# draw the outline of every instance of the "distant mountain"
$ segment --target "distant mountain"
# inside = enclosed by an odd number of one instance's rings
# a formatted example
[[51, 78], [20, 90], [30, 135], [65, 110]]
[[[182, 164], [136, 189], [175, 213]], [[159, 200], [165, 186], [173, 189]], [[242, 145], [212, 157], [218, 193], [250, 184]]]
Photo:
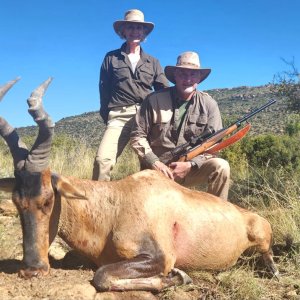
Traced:
[[[266, 103], [273, 98], [269, 84], [264, 86], [252, 87], [241, 86], [241, 87], [207, 90], [206, 92], [212, 96], [219, 104], [224, 122], [231, 123], [239, 118], [243, 116], [251, 110], [260, 106]], [[91, 146], [98, 146], [105, 128], [98, 112], [88, 112], [80, 115], [67, 117], [62, 119], [56, 123], [55, 134], [64, 134], [87, 141]], [[249, 121], [252, 125], [251, 134], [264, 133], [279, 133], [283, 132], [284, 124], [287, 115], [286, 108], [281, 98], [266, 110], [258, 114]], [[37, 131], [36, 127], [32, 126], [22, 127], [17, 129], [20, 135], [35, 135]]]

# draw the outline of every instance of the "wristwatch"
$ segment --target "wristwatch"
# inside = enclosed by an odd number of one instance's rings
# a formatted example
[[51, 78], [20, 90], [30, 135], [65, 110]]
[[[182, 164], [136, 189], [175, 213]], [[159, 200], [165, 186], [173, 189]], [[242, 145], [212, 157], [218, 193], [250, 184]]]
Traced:
[[191, 160], [192, 161], [188, 161], [191, 163], [191, 169], [196, 169], [197, 167], [197, 166], [196, 162]]

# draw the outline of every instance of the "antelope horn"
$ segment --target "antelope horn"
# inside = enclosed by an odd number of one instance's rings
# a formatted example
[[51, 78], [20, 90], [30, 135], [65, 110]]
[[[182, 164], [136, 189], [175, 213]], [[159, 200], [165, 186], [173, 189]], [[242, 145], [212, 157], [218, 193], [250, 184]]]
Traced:
[[[4, 118], [0, 117], [0, 135], [3, 137], [7, 144], [9, 148], [13, 158], [14, 166], [15, 170], [20, 170], [24, 167], [25, 161], [27, 157], [29, 152], [26, 147], [26, 146], [20, 139], [16, 131]], [[0, 89], [0, 102], [6, 93], [20, 78], [19, 77], [7, 83], [2, 87]]]
[[0, 87], [0, 102], [4, 96], [8, 91], [20, 78], [21, 77], [17, 77], [17, 78], [8, 82], [3, 86]]
[[44, 109], [42, 102], [42, 98], [47, 88], [52, 80], [51, 77], [44, 82], [35, 90], [32, 93], [27, 101], [29, 107], [28, 111], [38, 125], [39, 127], [39, 132], [36, 140], [30, 151], [25, 163], [25, 170], [32, 172], [40, 172], [44, 170], [48, 167], [52, 139], [54, 131], [54, 126], [55, 126], [50, 117]]
[[29, 108], [28, 110], [31, 115], [36, 123], [40, 126], [47, 128], [48, 127], [54, 127], [54, 124], [49, 116], [45, 111], [43, 107], [42, 98], [44, 95], [48, 87], [52, 80], [51, 76], [50, 78], [49, 78], [45, 81], [35, 90], [32, 93], [27, 101]]

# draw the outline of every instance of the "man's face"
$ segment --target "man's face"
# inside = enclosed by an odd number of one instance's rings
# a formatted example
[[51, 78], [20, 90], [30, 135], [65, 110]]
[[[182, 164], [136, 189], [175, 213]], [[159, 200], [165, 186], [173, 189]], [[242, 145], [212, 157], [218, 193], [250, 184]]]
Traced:
[[138, 23], [136, 24], [125, 24], [123, 28], [123, 34], [127, 42], [132, 42], [138, 43], [144, 40], [145, 36], [145, 29], [143, 25]]
[[198, 83], [200, 80], [200, 73], [198, 70], [184, 69], [176, 69], [174, 75], [176, 84], [176, 88], [182, 98], [183, 96], [185, 100], [186, 99], [196, 90]]

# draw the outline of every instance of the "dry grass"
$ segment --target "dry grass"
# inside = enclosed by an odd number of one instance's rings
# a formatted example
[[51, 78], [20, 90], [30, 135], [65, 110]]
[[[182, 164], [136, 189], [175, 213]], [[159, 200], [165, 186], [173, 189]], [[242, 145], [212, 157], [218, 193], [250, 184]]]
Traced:
[[13, 176], [14, 172], [13, 161], [9, 151], [2, 141], [2, 144], [0, 141], [0, 178], [9, 177]]
[[[60, 174], [67, 176], [72, 176], [91, 180], [94, 161], [97, 149], [92, 148], [84, 141], [79, 142], [78, 140], [62, 137], [60, 137], [51, 153], [50, 165], [52, 170]], [[131, 148], [127, 146], [120, 157], [112, 172], [112, 179], [115, 180], [123, 178], [128, 175], [132, 174], [139, 171], [139, 163], [137, 157]]]
[[261, 215], [268, 219], [272, 226], [274, 234], [274, 243], [281, 243], [285, 242], [287, 236], [291, 236], [294, 241], [300, 241], [300, 192], [299, 179], [296, 173], [293, 177], [281, 169], [275, 170], [267, 167], [261, 171], [249, 166], [248, 177], [236, 183], [232, 186], [232, 190], [235, 190], [235, 199], [238, 199], [237, 204], [257, 212]]
[[52, 151], [51, 155], [50, 164], [51, 168], [53, 171], [66, 176], [72, 176], [80, 178], [89, 179], [92, 177], [92, 170], [94, 158], [94, 150], [88, 147], [85, 142], [79, 142], [75, 141], [71, 142], [67, 140], [64, 142], [60, 143], [59, 147], [55, 148], [55, 151]]

